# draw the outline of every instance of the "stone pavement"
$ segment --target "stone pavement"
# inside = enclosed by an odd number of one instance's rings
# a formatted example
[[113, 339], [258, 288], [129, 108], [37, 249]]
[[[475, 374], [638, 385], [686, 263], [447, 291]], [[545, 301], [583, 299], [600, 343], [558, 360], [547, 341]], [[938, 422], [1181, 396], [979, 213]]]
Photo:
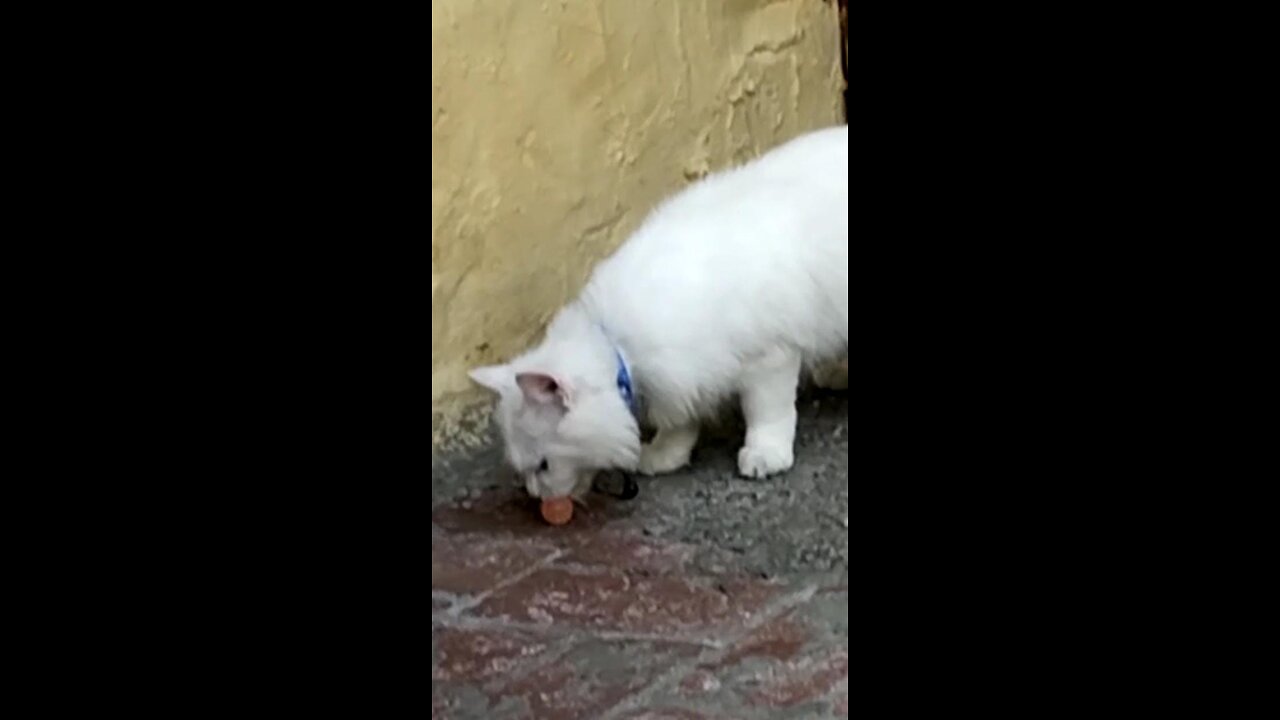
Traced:
[[441, 720], [538, 718], [608, 720], [821, 718], [848, 717], [848, 402], [845, 394], [819, 394], [803, 400], [796, 466], [788, 475], [766, 481], [747, 481], [735, 477], [736, 429], [704, 442], [688, 472], [657, 479], [640, 478], [640, 496], [628, 502], [596, 493], [565, 528], [548, 527], [492, 449], [466, 458], [432, 458], [432, 719]]

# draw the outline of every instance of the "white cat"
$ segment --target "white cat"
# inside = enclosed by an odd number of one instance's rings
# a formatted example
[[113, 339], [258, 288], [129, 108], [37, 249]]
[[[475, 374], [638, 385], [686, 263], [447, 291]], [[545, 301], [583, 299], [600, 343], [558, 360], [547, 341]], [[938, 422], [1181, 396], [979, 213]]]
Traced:
[[[474, 369], [470, 377], [501, 396], [496, 414], [511, 465], [525, 477], [528, 492], [535, 497], [583, 496], [597, 472], [614, 467], [658, 475], [686, 465], [698, 438], [700, 421], [718, 410], [726, 399], [739, 395], [748, 428], [738, 459], [741, 474], [758, 479], [791, 468], [797, 417], [795, 399], [802, 366], [837, 359], [848, 350], [848, 128], [841, 126], [804, 135], [743, 166], [707, 177], [660, 205], [621, 248], [598, 266], [580, 297], [558, 312], [540, 345], [506, 365]], [[659, 431], [643, 449], [635, 412]]]

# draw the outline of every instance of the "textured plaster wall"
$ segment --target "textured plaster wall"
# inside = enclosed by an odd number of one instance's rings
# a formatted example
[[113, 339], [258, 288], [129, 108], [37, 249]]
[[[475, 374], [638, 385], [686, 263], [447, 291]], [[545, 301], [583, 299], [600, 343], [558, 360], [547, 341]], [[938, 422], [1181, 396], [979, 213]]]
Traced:
[[484, 394], [471, 387], [465, 371], [473, 365], [507, 359], [533, 341], [552, 314], [580, 289], [594, 263], [623, 241], [657, 201], [704, 174], [754, 156], [804, 131], [842, 122], [839, 26], [835, 5], [824, 0], [432, 0], [432, 446], [466, 440]]

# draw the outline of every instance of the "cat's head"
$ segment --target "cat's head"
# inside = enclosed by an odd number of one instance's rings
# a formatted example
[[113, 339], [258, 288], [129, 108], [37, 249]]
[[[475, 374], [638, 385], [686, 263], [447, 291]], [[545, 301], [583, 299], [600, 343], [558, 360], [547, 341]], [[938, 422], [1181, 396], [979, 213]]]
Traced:
[[524, 480], [528, 492], [535, 497], [547, 498], [580, 495], [590, 488], [591, 480], [598, 472], [609, 469], [634, 470], [639, 460], [640, 442], [638, 424], [614, 385], [599, 386], [584, 379], [506, 365], [477, 368], [469, 373], [473, 380], [495, 392], [499, 397], [495, 415], [503, 437], [507, 459]]

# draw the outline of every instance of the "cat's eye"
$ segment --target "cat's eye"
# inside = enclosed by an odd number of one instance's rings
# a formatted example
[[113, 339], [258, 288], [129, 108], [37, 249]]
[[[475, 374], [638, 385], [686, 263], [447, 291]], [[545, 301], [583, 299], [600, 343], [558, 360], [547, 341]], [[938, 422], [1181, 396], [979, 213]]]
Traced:
[[547, 460], [543, 459], [538, 467], [538, 473], [546, 473], [549, 469], [549, 464]]

